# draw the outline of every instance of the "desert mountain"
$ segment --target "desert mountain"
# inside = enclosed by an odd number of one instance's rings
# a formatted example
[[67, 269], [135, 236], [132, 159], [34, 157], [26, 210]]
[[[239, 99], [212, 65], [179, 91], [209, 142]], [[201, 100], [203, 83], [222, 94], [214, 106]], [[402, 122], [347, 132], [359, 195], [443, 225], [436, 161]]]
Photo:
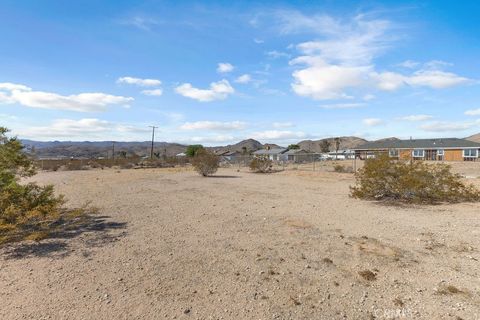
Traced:
[[238, 151], [242, 152], [246, 147], [247, 152], [258, 150], [263, 148], [263, 146], [259, 141], [252, 139], [246, 139], [248, 140], [244, 140], [232, 145], [220, 146], [219, 146], [211, 148], [217, 151]]
[[[301, 149], [313, 152], [321, 152], [321, 146], [323, 141], [327, 140], [330, 144], [330, 151], [333, 151], [335, 148], [335, 138], [325, 138], [327, 139], [315, 140], [305, 140], [298, 143]], [[340, 137], [340, 145], [339, 149], [348, 149], [353, 148], [368, 141], [358, 137], [348, 136], [345, 137]]]
[[475, 142], [480, 143], [480, 133], [473, 135], [466, 138], [464, 139]]

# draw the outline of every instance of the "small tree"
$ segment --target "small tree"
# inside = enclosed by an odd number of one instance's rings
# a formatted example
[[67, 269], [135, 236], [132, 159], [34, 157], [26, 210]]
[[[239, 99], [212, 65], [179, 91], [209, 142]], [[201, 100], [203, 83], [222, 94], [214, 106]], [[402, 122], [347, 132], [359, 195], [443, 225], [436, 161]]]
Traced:
[[341, 139], [337, 137], [335, 139], [334, 137], [335, 149], [335, 159], [337, 159], [338, 155], [338, 151], [340, 147]]
[[351, 188], [351, 195], [356, 198], [371, 200], [382, 200], [424, 204], [433, 204], [443, 202], [455, 203], [460, 202], [475, 202], [480, 201], [480, 191], [471, 185], [465, 185], [461, 180], [461, 176], [450, 171], [450, 166], [443, 164], [429, 165], [420, 161], [416, 161], [412, 163], [392, 160], [388, 154], [380, 154], [373, 158], [365, 160], [365, 166], [355, 174], [356, 180], [356, 185]]
[[46, 237], [59, 225], [64, 224], [67, 220], [75, 218], [85, 214], [85, 210], [68, 210], [63, 207], [65, 202], [63, 196], [55, 196], [53, 186], [39, 186], [35, 183], [21, 184], [19, 179], [32, 176], [36, 173], [33, 162], [23, 151], [24, 146], [15, 138], [6, 137], [8, 130], [0, 126], [0, 244], [13, 241], [17, 241], [26, 239], [39, 240]]
[[266, 173], [271, 171], [272, 167], [272, 160], [271, 160], [266, 157], [254, 157], [256, 158], [252, 159], [249, 166], [251, 171], [257, 172], [260, 173]]
[[328, 153], [330, 151], [330, 147], [331, 145], [329, 141], [325, 139], [326, 140], [322, 140], [320, 144], [320, 148], [322, 153]]
[[187, 148], [185, 154], [186, 152], [187, 157], [193, 158], [197, 153], [199, 150], [203, 150], [205, 148], [201, 145], [189, 145]]
[[300, 146], [297, 144], [290, 144], [288, 147], [289, 150], [296, 150], [300, 149]]
[[208, 176], [214, 174], [218, 169], [220, 160], [218, 156], [211, 152], [207, 150], [202, 148], [202, 149], [198, 150], [195, 155], [192, 159], [192, 164], [194, 168], [197, 172], [203, 176]]

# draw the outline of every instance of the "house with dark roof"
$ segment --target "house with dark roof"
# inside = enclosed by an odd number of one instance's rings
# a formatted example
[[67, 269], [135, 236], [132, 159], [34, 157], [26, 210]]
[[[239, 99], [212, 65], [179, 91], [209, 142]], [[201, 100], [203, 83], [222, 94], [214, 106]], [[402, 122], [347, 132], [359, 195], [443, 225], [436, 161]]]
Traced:
[[387, 152], [393, 158], [401, 160], [421, 160], [444, 161], [478, 161], [480, 152], [480, 143], [473, 142], [468, 140], [455, 138], [439, 138], [435, 139], [420, 139], [398, 140], [388, 140], [369, 142], [358, 146], [354, 149], [356, 158], [364, 159], [375, 156], [375, 154]]
[[264, 148], [266, 149], [261, 149], [254, 152], [253, 153], [254, 156], [259, 157], [264, 157], [274, 161], [279, 161], [284, 160], [287, 158], [283, 154], [289, 150], [285, 148]]

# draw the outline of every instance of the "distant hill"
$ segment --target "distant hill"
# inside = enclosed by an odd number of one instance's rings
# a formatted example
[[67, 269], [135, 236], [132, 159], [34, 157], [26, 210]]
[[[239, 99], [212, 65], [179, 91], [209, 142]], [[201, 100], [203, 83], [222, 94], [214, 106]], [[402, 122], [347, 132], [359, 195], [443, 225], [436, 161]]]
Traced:
[[466, 138], [464, 139], [475, 142], [480, 143], [480, 133], [473, 135]]
[[[324, 140], [327, 140], [330, 144], [330, 151], [335, 151], [335, 138], [325, 138], [327, 139], [315, 140], [305, 140], [298, 143], [301, 149], [313, 152], [321, 152], [321, 145]], [[350, 136], [346, 136], [344, 137], [340, 137], [340, 149], [350, 149], [367, 142], [367, 140], [358, 137]]]
[[252, 139], [247, 139], [232, 145], [220, 146], [212, 147], [211, 149], [218, 151], [243, 151], [243, 148], [246, 148], [247, 152], [254, 151], [258, 150], [263, 148], [263, 146], [259, 141]]
[[[56, 158], [61, 157], [88, 158], [111, 157], [113, 141], [107, 141], [91, 142], [87, 141], [81, 142], [64, 141], [42, 142], [30, 140], [21, 140], [28, 151], [34, 152], [37, 157], [42, 158]], [[150, 154], [151, 142], [147, 141], [143, 142], [115, 142], [115, 153], [117, 154], [122, 151], [126, 152], [128, 156], [145, 156]], [[175, 143], [157, 142], [154, 145], [154, 152], [159, 152], [168, 156], [172, 156], [185, 151], [187, 146]]]

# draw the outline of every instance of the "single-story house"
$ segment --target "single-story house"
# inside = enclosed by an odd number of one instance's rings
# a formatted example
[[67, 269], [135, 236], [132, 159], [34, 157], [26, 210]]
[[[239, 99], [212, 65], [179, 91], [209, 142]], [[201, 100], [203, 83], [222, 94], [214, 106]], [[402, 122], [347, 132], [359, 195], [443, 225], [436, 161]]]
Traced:
[[328, 153], [330, 159], [336, 159], [341, 160], [354, 159], [355, 155], [355, 151], [354, 150], [346, 149], [341, 149], [343, 150], [333, 151]]
[[420, 139], [398, 140], [386, 140], [366, 143], [355, 148], [355, 157], [362, 159], [373, 157], [376, 153], [388, 152], [390, 157], [402, 160], [426, 160], [449, 161], [477, 161], [480, 153], [480, 143], [473, 142], [468, 140], [455, 138], [438, 138], [436, 139]]
[[283, 153], [284, 159], [285, 160], [295, 162], [310, 162], [314, 160], [313, 158], [313, 154], [305, 150], [301, 149], [290, 149]]
[[186, 157], [186, 153], [185, 152], [181, 152], [181, 153], [176, 154], [176, 157]]
[[238, 159], [238, 158], [242, 156], [242, 153], [239, 151], [229, 151], [221, 155], [222, 158], [228, 161], [234, 161]]
[[265, 157], [271, 160], [276, 161], [284, 161], [288, 158], [283, 154], [289, 150], [285, 148], [268, 148], [266, 149], [261, 149], [254, 152], [253, 153], [254, 156], [259, 157]]

